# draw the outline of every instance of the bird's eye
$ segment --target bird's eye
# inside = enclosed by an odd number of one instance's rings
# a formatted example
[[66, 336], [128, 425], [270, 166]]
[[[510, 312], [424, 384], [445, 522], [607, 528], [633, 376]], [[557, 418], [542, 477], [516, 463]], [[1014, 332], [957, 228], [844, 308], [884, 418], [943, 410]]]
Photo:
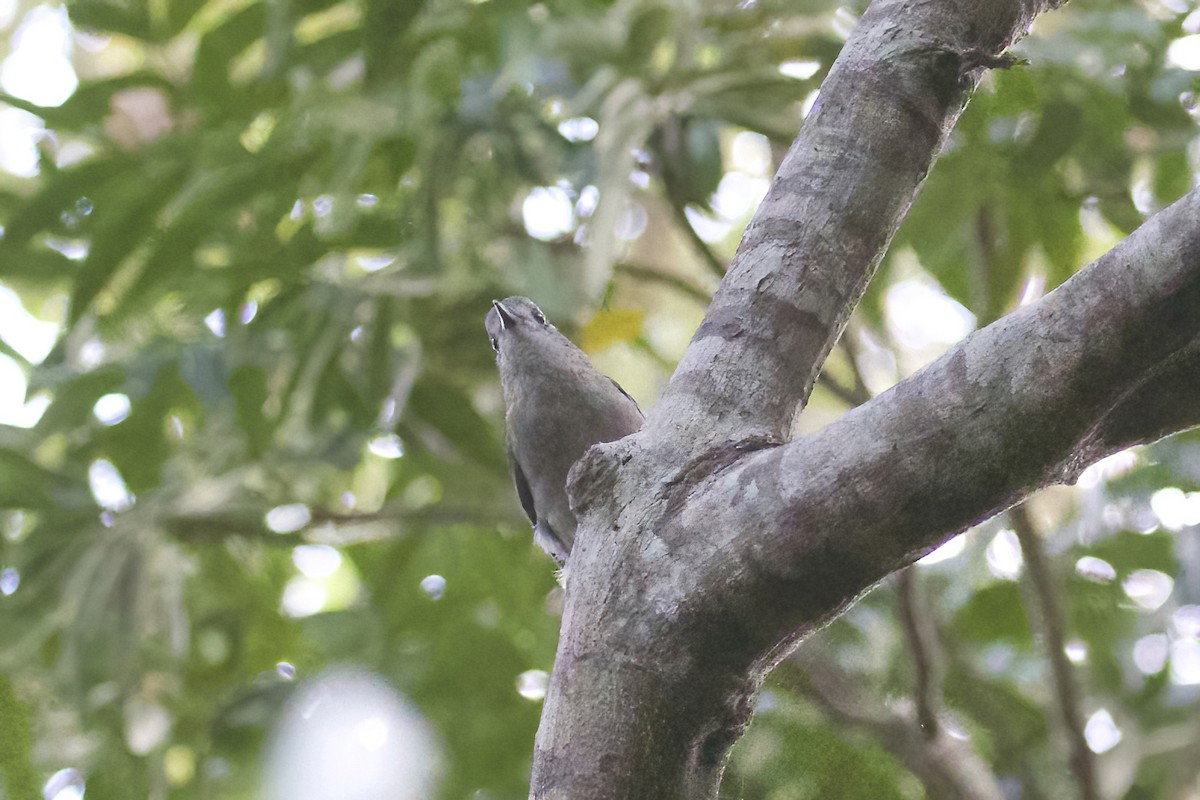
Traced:
[[499, 344], [497, 338], [493, 336], [494, 337], [490, 337], [490, 343], [492, 348], [495, 352], [499, 353]]
[[546, 325], [547, 321], [543, 314], [539, 310], [535, 309], [532, 313], [532, 315], [535, 321], [542, 325]]

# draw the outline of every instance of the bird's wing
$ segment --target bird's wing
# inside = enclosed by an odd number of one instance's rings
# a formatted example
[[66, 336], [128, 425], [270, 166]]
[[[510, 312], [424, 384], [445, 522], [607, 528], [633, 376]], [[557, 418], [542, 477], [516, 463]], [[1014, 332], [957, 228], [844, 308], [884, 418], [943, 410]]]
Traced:
[[531, 488], [518, 460], [510, 438], [506, 433], [506, 446], [512, 477], [522, 506], [531, 523], [536, 524], [537, 520], [536, 512]]
[[610, 377], [609, 379], [617, 390], [632, 403], [635, 409], [644, 417], [644, 415], [637, 403], [631, 395], [623, 389], [618, 382]]

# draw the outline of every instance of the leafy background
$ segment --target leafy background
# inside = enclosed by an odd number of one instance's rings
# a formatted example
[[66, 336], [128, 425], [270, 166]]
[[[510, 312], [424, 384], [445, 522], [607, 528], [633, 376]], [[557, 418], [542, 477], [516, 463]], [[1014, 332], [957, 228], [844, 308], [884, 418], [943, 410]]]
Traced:
[[[481, 320], [491, 298], [526, 293], [648, 407], [698, 322], [741, 230], [864, 3], [684, 0], [82, 0], [62, 6], [0, 2], [6, 67], [35, 19], [58, 14], [78, 86], [54, 103], [40, 103], [0, 78], [6, 125], [25, 131], [28, 168], [0, 170], [0, 285], [53, 331], [53, 348], [33, 354], [11, 323], [0, 330], [5, 373], [32, 404], [0, 433], [0, 797], [109, 798], [269, 797], [276, 731], [304, 724], [289, 710], [336, 665], [352, 665], [396, 692], [439, 755], [438, 798], [524, 798], [542, 674], [551, 667], [561, 601], [548, 561], [534, 549], [504, 472], [501, 401]], [[819, 426], [933, 358], [959, 337], [1059, 283], [1194, 184], [1200, 159], [1196, 103], [1200, 18], [1195, 2], [1079, 0], [1043, 19], [1015, 51], [1029, 63], [985, 76], [829, 366], [802, 426]], [[949, 797], [914, 766], [904, 740], [919, 742], [917, 685], [933, 680], [940, 723], [987, 767], [1003, 797], [1072, 797], [1073, 787], [1047, 637], [1012, 519], [1001, 517], [967, 533], [913, 573], [914, 593], [885, 582], [775, 674], [725, 781], [729, 798]], [[1079, 716], [1109, 798], [1200, 797], [1200, 438], [1194, 432], [1116, 456], [1025, 507], [1062, 607]], [[905, 607], [929, 623], [935, 676], [918, 674]]]

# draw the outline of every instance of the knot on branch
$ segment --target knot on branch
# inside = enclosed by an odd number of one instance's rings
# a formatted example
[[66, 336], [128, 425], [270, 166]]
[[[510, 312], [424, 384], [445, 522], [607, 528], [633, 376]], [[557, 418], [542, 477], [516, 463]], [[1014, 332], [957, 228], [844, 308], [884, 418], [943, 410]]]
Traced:
[[736, 441], [728, 440], [718, 443], [703, 451], [673, 474], [665, 484], [663, 493], [667, 499], [666, 515], [670, 517], [677, 513], [692, 490], [701, 482], [731, 466], [747, 453], [781, 445], [783, 441], [769, 433], [751, 435]]
[[971, 90], [980, 78], [984, 69], [1006, 69], [1027, 63], [1024, 59], [1005, 53], [997, 54], [982, 48], [971, 47], [963, 48], [940, 43], [932, 43], [916, 48], [918, 52], [928, 57], [933, 79], [931, 84], [943, 104], [950, 104], [963, 93]]
[[576, 462], [568, 473], [566, 486], [572, 509], [578, 516], [592, 508], [599, 499], [614, 499], [621, 467], [633, 460], [637, 447], [632, 436], [613, 442], [595, 444]]
[[970, 72], [981, 69], [1007, 69], [1017, 66], [1026, 66], [1029, 62], [1025, 59], [1006, 53], [995, 55], [981, 49], [968, 49], [959, 53], [960, 60], [963, 73]]

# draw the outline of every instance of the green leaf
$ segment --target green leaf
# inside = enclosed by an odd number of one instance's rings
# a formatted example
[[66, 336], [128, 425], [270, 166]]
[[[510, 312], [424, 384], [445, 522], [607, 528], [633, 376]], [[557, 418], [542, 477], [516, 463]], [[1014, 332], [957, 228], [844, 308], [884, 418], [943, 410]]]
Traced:
[[114, 179], [94, 199], [93, 225], [91, 246], [77, 276], [70, 298], [68, 325], [72, 327], [76, 324], [140, 243], [155, 231], [158, 213], [178, 189], [185, 175], [185, 169], [177, 163], [163, 161], [147, 164], [143, 172], [133, 172]]
[[61, 286], [75, 276], [79, 269], [79, 264], [57, 251], [42, 247], [37, 247], [14, 252], [6, 249], [0, 249], [4, 254], [0, 259], [0, 276], [26, 286], [51, 287]]
[[672, 30], [673, 15], [671, 9], [664, 5], [653, 5], [647, 4], [638, 10], [628, 24], [628, 31], [623, 53], [624, 68], [632, 72], [638, 72], [652, 56], [656, 47]]
[[1048, 733], [1047, 717], [1042, 710], [1012, 686], [995, 679], [980, 676], [957, 661], [952, 662], [943, 686], [947, 703], [953, 708], [961, 710], [978, 723], [980, 729], [987, 732], [991, 752], [990, 760], [998, 774], [1004, 774], [1018, 769], [1027, 762], [1031, 752], [1045, 745]]
[[121, 33], [136, 39], [153, 40], [148, 6], [142, 3], [116, 2], [108, 2], [104, 0], [73, 0], [67, 5], [73, 25], [78, 29], [114, 33]]
[[1119, 694], [1123, 690], [1124, 676], [1122, 666], [1117, 657], [1118, 641], [1134, 632], [1135, 615], [1123, 606], [1128, 602], [1118, 583], [1098, 584], [1076, 575], [1064, 583], [1070, 634], [1081, 638], [1088, 646], [1088, 673], [1091, 683], [1098, 689]]
[[496, 469], [503, 469], [505, 459], [492, 428], [475, 410], [463, 390], [437, 377], [425, 373], [414, 385], [409, 398], [409, 411], [435, 428], [459, 449], [462, 454], [486, 466]]
[[260, 367], [252, 365], [242, 365], [234, 369], [230, 374], [227, 384], [229, 390], [234, 399], [237, 423], [244, 434], [252, 457], [259, 458], [269, 445], [272, 437], [274, 426], [263, 413], [263, 407], [269, 396], [266, 371]]
[[[760, 796], [774, 796], [767, 787], [777, 787], [786, 793], [786, 797], [807, 800], [836, 797], [857, 798], [892, 798], [899, 800], [908, 796], [901, 789], [900, 776], [905, 774], [903, 767], [874, 741], [862, 736], [843, 736], [832, 729], [790, 721], [756, 717], [749, 733], [735, 750], [734, 760], [738, 777], [759, 788]], [[766, 731], [778, 732], [775, 737], [766, 740]], [[768, 741], [774, 746], [762, 747]]]
[[1159, 202], [1166, 204], [1174, 201], [1192, 188], [1192, 177], [1186, 153], [1182, 151], [1175, 151], [1162, 154], [1155, 159], [1154, 165], [1153, 188], [1155, 196]]
[[61, 220], [62, 214], [75, 206], [76, 202], [83, 197], [94, 198], [99, 188], [107, 186], [110, 182], [135, 173], [140, 166], [129, 157], [118, 155], [88, 161], [76, 166], [58, 171], [40, 186], [38, 191], [4, 219], [4, 236], [0, 240], [0, 264], [19, 258], [18, 254], [35, 237], [46, 232], [65, 233]]
[[1096, 543], [1086, 549], [1088, 554], [1106, 561], [1117, 570], [1118, 576], [1123, 577], [1138, 569], [1152, 569], [1173, 575], [1180, 566], [1175, 554], [1176, 548], [1176, 536], [1163, 532], [1142, 534], [1126, 531]]
[[11, 509], [52, 509], [64, 506], [79, 506], [79, 494], [70, 490], [80, 488], [67, 478], [39, 466], [24, 455], [5, 448], [0, 448], [0, 508]]
[[910, 245], [916, 253], [923, 267], [936, 278], [949, 296], [978, 314], [979, 309], [974, 308], [970, 266], [978, 262], [980, 245], [977, 237], [984, 205], [981, 186], [997, 180], [995, 163], [985, 156], [986, 162], [968, 154], [951, 153], [938, 161], [898, 233], [895, 246]]
[[171, 455], [172, 446], [167, 437], [168, 424], [167, 417], [174, 410], [187, 409], [196, 414], [199, 410], [199, 403], [188, 384], [181, 377], [178, 363], [171, 362], [162, 366], [157, 372], [149, 389], [140, 398], [131, 390], [132, 402], [131, 411], [127, 419], [105, 430], [96, 437], [97, 445], [105, 451], [124, 478], [130, 490], [137, 495], [146, 492], [160, 484], [163, 465]]
[[1036, 219], [1036, 240], [1048, 258], [1051, 268], [1046, 288], [1051, 289], [1065, 281], [1082, 266], [1081, 259], [1084, 241], [1083, 231], [1080, 222], [1080, 204], [1077, 199], [1064, 194], [1056, 181], [1045, 186], [1036, 199], [1031, 197], [1029, 203], [1041, 207]]
[[156, 33], [162, 41], [168, 40], [179, 34], [205, 5], [208, 0], [172, 0], [172, 2], [165, 4], [165, 8], [158, 7], [166, 12], [161, 24], [156, 26]]
[[[217, 118], [246, 117], [256, 111], [247, 94], [231, 85], [229, 76], [230, 62], [264, 35], [266, 23], [266, 3], [254, 3], [229, 16], [220, 24], [204, 34], [197, 49], [193, 70], [192, 87], [200, 99]], [[276, 102], [283, 99], [277, 96]]]
[[1042, 110], [1036, 131], [1031, 141], [1025, 146], [1024, 151], [1014, 163], [1024, 172], [1032, 176], [1041, 176], [1071, 150], [1076, 145], [1084, 131], [1085, 119], [1083, 111], [1074, 103], [1064, 101], [1046, 105]]
[[128, 74], [101, 80], [82, 83], [62, 105], [56, 108], [46, 108], [36, 113], [44, 118], [49, 125], [74, 130], [86, 130], [88, 126], [99, 124], [112, 113], [112, 97], [125, 90], [148, 88], [162, 90], [169, 98], [174, 96], [175, 86], [158, 73], [146, 70], [139, 70]]
[[234, 227], [237, 213], [248, 208], [255, 197], [267, 190], [276, 193], [286, 188], [296, 165], [265, 157], [245, 158], [244, 150], [225, 150], [225, 167], [190, 176], [189, 184], [181, 189], [180, 196], [188, 199], [173, 205], [171, 217], [164, 229], [160, 229], [146, 255], [139, 280], [127, 290], [116, 313], [139, 307], [139, 301], [159, 292], [163, 284], [197, 269], [195, 249]]
[[374, 661], [382, 654], [380, 649], [384, 640], [382, 620], [370, 609], [355, 609], [319, 614], [305, 618], [301, 624], [301, 631], [307, 642], [322, 658], [331, 661], [339, 660], [341, 654], [349, 652], [359, 653], [368, 664]]
[[0, 728], [0, 773], [6, 796], [18, 800], [33, 800], [40, 796], [40, 783], [38, 774], [33, 766], [31, 756], [33, 745], [29, 708], [18, 699], [9, 677], [0, 674], [0, 719], [4, 720]]
[[362, 32], [367, 78], [370, 83], [379, 83], [391, 75], [402, 74], [403, 67], [408, 63], [417, 48], [398, 46], [419, 14], [426, 5], [427, 0], [409, 0], [399, 3], [389, 0], [366, 0]]
[[965, 640], [977, 642], [985, 642], [1005, 640], [1027, 648], [1032, 644], [1028, 620], [1017, 583], [1005, 581], [992, 583], [975, 591], [953, 617], [952, 626], [956, 634]]
[[69, 431], [92, 421], [92, 409], [100, 396], [118, 391], [125, 379], [125, 372], [115, 365], [80, 374], [72, 375], [40, 369], [34, 372], [30, 385], [31, 392], [49, 388], [54, 398], [34, 429], [43, 436]]
[[710, 200], [724, 174], [720, 142], [720, 132], [724, 126], [715, 122], [702, 119], [671, 117], [659, 127], [651, 138], [651, 143], [661, 164], [661, 174], [667, 191], [673, 202], [682, 208], [692, 203], [710, 211]]

